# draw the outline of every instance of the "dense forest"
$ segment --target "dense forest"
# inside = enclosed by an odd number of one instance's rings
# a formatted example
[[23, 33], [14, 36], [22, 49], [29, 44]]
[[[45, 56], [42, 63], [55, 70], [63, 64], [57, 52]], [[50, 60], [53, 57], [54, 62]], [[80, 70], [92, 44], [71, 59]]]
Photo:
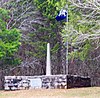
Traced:
[[[66, 64], [68, 63], [68, 74], [77, 75], [87, 76], [91, 77], [92, 81], [92, 86], [100, 86], [100, 1], [98, 0], [1, 0], [0, 3], [0, 72], [1, 72], [0, 76], [2, 76], [2, 74], [7, 75], [45, 75], [46, 73], [46, 49], [47, 43], [50, 43], [51, 49], [51, 58], [52, 74], [65, 74], [66, 72]], [[67, 10], [68, 14], [67, 20], [57, 21], [55, 18], [58, 14], [61, 9], [63, 9]], [[67, 58], [69, 62], [66, 62]], [[68, 55], [65, 54], [68, 52]], [[68, 48], [67, 46], [68, 43]]]

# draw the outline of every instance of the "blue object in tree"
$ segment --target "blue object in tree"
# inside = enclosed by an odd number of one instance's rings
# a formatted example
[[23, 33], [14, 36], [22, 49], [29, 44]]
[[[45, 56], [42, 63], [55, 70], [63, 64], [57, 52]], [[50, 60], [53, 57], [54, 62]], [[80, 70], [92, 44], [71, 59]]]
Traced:
[[56, 16], [56, 20], [59, 21], [60, 21], [67, 18], [67, 11], [65, 10], [61, 10], [59, 14]]

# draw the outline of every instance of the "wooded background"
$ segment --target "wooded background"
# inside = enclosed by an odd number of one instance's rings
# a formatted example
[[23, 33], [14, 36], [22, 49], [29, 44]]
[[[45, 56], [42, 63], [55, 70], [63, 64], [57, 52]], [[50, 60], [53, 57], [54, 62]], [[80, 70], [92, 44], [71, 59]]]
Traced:
[[[90, 76], [92, 80], [92, 86], [100, 86], [100, 1], [98, 0], [57, 0], [5, 0], [1, 0], [0, 3], [0, 69], [1, 81], [3, 80], [2, 76], [7, 75], [45, 75], [46, 73], [46, 46], [48, 42], [50, 43], [51, 47], [51, 58], [52, 74], [65, 74], [66, 58], [66, 41], [68, 41], [68, 73], [74, 75]], [[68, 6], [68, 22], [65, 20], [58, 22], [57, 22], [55, 18], [58, 13], [61, 9], [67, 9]]]

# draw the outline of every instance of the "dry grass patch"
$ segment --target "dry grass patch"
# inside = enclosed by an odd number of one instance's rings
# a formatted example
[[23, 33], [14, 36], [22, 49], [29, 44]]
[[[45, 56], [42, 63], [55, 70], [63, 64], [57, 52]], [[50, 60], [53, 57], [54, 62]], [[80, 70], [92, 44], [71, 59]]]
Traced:
[[0, 91], [0, 98], [100, 98], [100, 87], [92, 87], [88, 88], [83, 88], [69, 89], [39, 89], [25, 90], [11, 91]]

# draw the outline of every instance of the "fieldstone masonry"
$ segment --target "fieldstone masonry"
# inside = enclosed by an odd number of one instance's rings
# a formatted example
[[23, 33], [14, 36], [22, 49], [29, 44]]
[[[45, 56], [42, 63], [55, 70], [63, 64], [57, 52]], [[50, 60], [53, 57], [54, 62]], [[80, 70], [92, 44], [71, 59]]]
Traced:
[[[90, 87], [91, 85], [91, 79], [89, 77], [85, 77], [73, 75], [52, 75], [48, 76], [42, 75], [44, 76], [5, 76], [5, 90], [12, 90], [12, 89], [13, 88], [15, 84], [13, 82], [9, 82], [10, 79], [10, 81], [14, 79], [14, 78], [18, 79], [16, 83], [17, 83], [17, 89], [23, 89], [20, 87], [28, 88], [32, 89], [31, 88], [37, 89], [35, 88], [40, 88], [49, 89], [47, 88], [56, 89], [64, 89], [68, 88], [81, 87]], [[9, 88], [9, 83], [12, 83], [12, 87], [12, 88], [11, 88]], [[42, 85], [39, 85], [40, 84]]]
[[67, 79], [66, 75], [50, 75], [52, 76], [47, 76], [41, 77], [42, 83], [42, 88], [66, 88], [67, 86]]

